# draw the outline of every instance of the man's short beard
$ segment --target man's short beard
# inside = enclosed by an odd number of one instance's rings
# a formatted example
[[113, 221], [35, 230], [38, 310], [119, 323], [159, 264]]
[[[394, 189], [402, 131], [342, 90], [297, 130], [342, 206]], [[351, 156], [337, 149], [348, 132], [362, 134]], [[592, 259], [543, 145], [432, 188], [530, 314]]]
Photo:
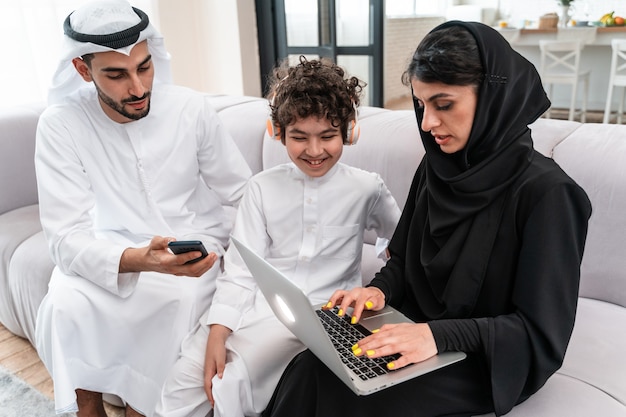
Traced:
[[[121, 115], [131, 120], [138, 120], [148, 115], [150, 108], [150, 99], [151, 93], [152, 92], [148, 91], [141, 97], [132, 96], [128, 98], [124, 99], [119, 103], [104, 93], [94, 81], [94, 85], [97, 91], [98, 95], [102, 102]], [[139, 101], [144, 99], [148, 99], [147, 104], [144, 110], [139, 113], [131, 113], [126, 111], [124, 107], [124, 103]]]

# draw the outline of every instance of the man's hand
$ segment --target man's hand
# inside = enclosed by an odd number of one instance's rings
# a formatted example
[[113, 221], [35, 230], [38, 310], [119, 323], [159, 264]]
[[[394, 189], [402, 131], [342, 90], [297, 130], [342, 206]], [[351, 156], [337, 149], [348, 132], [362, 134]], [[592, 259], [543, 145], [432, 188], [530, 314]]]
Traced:
[[209, 270], [214, 264], [219, 257], [212, 251], [206, 258], [194, 263], [186, 264], [187, 261], [195, 259], [201, 255], [200, 252], [192, 252], [176, 255], [172, 254], [168, 249], [168, 242], [174, 239], [168, 237], [154, 236], [148, 246], [140, 248], [127, 248], [123, 253], [120, 262], [119, 273], [151, 271], [181, 276], [199, 277]]
[[204, 381], [204, 388], [208, 398], [213, 408], [215, 408], [214, 398], [212, 394], [212, 381], [215, 375], [222, 379], [226, 360], [226, 352], [225, 343], [227, 338], [232, 332], [229, 328], [218, 324], [214, 324], [210, 326], [210, 331], [207, 343], [205, 358]]

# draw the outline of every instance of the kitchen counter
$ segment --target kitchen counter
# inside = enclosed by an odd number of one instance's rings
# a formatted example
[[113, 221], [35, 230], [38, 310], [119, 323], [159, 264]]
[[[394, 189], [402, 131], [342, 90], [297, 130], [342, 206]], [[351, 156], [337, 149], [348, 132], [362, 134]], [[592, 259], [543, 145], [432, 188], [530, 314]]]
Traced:
[[[540, 33], [551, 34], [555, 34], [560, 28], [543, 29], [529, 28], [524, 28], [520, 29], [522, 34], [533, 34]], [[626, 33], [626, 26], [611, 26], [609, 27], [596, 27], [598, 33], [616, 33], [622, 32]], [[579, 27], [577, 26], [573, 26], [565, 29], [575, 30], [581, 28], [583, 29], [587, 27], [583, 26]], [[589, 27], [595, 27], [593, 26], [586, 26]]]
[[[597, 27], [589, 26], [546, 29], [534, 29], [526, 28], [522, 29], [504, 28], [498, 29], [517, 51], [535, 65], [539, 71], [540, 65], [540, 58], [539, 41], [544, 39], [549, 40], [561, 39], [566, 40], [579, 38], [586, 39], [584, 48], [581, 57], [581, 69], [591, 69], [589, 90], [588, 105], [588, 110], [604, 110], [606, 103], [610, 65], [612, 55], [611, 44], [612, 39], [621, 38], [626, 39], [626, 26], [604, 27]], [[553, 108], [568, 108], [571, 95], [571, 87], [556, 85], [554, 91]], [[613, 94], [614, 100], [613, 108], [616, 109], [619, 94]], [[579, 89], [578, 99], [582, 98], [582, 89]]]
[[602, 27], [597, 27], [589, 26], [587, 27], [575, 27], [544, 29], [532, 29], [528, 28], [520, 29], [503, 29], [500, 31], [513, 31], [510, 33], [519, 32], [517, 39], [513, 43], [519, 45], [538, 45], [540, 39], [554, 39], [561, 38], [566, 39], [570, 37], [576, 37], [578, 33], [588, 31], [595, 29], [595, 40], [587, 45], [605, 45], [610, 46], [612, 38], [626, 38], [626, 26]]

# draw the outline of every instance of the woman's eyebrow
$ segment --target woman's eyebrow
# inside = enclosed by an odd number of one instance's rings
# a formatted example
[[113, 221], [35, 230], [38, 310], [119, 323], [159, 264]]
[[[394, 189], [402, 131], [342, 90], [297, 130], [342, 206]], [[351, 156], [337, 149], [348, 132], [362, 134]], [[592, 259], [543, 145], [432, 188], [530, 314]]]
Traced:
[[[423, 101], [430, 102], [431, 102], [440, 98], [444, 98], [451, 97], [452, 95], [448, 93], [442, 92], [441, 93], [437, 93], [426, 99]], [[417, 100], [422, 100], [414, 94], [413, 93], [413, 98]]]
[[433, 95], [426, 100], [429, 102], [431, 102], [438, 99], [442, 98], [446, 98], [451, 96], [452, 95], [447, 93], [441, 92], [443, 93], [438, 93]]

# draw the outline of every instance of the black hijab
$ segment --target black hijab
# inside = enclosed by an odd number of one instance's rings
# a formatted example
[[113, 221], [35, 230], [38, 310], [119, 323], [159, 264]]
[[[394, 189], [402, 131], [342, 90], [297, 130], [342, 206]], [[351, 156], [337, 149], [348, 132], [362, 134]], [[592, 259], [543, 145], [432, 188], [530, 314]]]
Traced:
[[431, 33], [453, 26], [463, 27], [475, 38], [484, 72], [478, 91], [477, 107], [469, 139], [465, 148], [452, 155], [442, 152], [430, 133], [422, 130], [423, 112], [415, 104], [415, 111], [426, 154], [415, 179], [418, 183], [415, 198], [414, 218], [408, 240], [421, 239], [419, 258], [406, 253], [406, 273], [424, 275], [423, 279], [410, 280], [421, 314], [428, 319], [469, 317], [479, 294], [499, 225], [508, 188], [531, 163], [534, 153], [529, 126], [551, 106], [535, 67], [513, 49], [497, 31], [481, 23], [450, 21], [436, 27]]

